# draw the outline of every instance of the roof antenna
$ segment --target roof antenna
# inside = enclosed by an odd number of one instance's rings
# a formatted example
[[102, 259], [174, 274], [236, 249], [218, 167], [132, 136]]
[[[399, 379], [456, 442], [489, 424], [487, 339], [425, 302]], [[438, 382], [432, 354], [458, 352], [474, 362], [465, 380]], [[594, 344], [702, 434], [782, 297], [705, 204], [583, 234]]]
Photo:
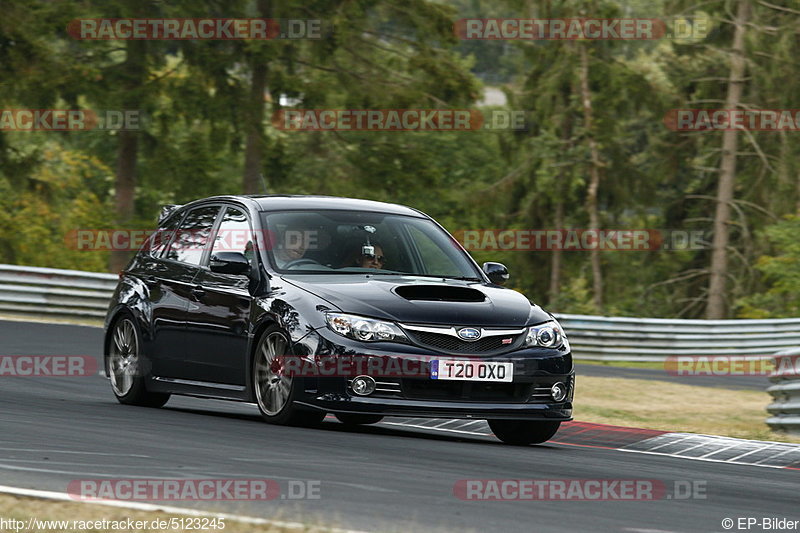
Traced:
[[265, 179], [263, 173], [259, 173], [259, 174], [264, 191], [265, 194], [269, 194], [268, 191]]

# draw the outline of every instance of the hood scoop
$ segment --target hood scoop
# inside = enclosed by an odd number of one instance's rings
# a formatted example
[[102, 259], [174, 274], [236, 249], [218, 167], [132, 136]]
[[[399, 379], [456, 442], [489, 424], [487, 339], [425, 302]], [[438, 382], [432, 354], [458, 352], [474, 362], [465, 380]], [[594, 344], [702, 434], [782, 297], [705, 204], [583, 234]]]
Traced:
[[462, 302], [482, 302], [487, 299], [484, 293], [475, 289], [463, 287], [440, 285], [428, 285], [416, 284], [397, 287], [394, 291], [398, 295], [408, 300], [439, 301]]

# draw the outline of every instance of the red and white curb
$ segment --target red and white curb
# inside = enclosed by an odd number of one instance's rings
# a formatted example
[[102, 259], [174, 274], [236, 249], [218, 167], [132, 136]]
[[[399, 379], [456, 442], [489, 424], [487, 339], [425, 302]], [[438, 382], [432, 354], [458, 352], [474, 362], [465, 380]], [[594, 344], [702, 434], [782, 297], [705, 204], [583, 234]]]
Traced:
[[666, 433], [666, 434], [635, 443], [622, 448], [619, 450], [658, 455], [664, 455], [711, 462], [778, 468], [800, 469], [800, 445], [766, 441], [755, 441], [717, 436], [682, 433]]
[[[703, 461], [773, 468], [786, 468], [800, 470], [800, 444], [747, 440], [719, 436], [673, 432], [581, 422], [568, 422], [563, 424], [554, 438], [544, 445], [555, 444], [611, 449], [624, 452], [649, 454]], [[396, 418], [388, 420], [380, 425], [403, 427], [462, 435], [494, 436], [485, 420], [452, 420], [428, 418]]]

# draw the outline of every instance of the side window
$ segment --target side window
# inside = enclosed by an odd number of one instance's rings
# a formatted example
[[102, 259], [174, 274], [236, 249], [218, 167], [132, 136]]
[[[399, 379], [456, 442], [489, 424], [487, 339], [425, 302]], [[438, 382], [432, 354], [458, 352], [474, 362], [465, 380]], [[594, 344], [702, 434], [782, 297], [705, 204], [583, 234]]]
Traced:
[[212, 250], [212, 255], [217, 252], [239, 252], [244, 254], [248, 259], [252, 265], [255, 257], [253, 235], [246, 214], [240, 209], [233, 207], [227, 207], [215, 238]]
[[169, 244], [183, 217], [181, 213], [180, 215], [171, 217], [165, 224], [161, 225], [155, 233], [151, 237], [149, 241], [149, 252], [152, 257], [160, 257]]
[[212, 228], [219, 211], [219, 206], [210, 206], [197, 208], [189, 212], [163, 258], [196, 265], [200, 264], [204, 251], [209, 240]]

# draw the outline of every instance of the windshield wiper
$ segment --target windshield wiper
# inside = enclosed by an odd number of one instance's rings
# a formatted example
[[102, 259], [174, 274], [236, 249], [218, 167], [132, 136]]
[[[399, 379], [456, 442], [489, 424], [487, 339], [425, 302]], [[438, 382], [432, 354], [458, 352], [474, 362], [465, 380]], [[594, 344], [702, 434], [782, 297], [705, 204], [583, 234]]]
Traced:
[[454, 280], [475, 281], [482, 281], [481, 279], [476, 277], [462, 276], [448, 276], [444, 275], [422, 274], [411, 273], [395, 272], [375, 272], [367, 274], [371, 275], [380, 275], [399, 276], [420, 277], [424, 277], [440, 279], [450, 279]]

